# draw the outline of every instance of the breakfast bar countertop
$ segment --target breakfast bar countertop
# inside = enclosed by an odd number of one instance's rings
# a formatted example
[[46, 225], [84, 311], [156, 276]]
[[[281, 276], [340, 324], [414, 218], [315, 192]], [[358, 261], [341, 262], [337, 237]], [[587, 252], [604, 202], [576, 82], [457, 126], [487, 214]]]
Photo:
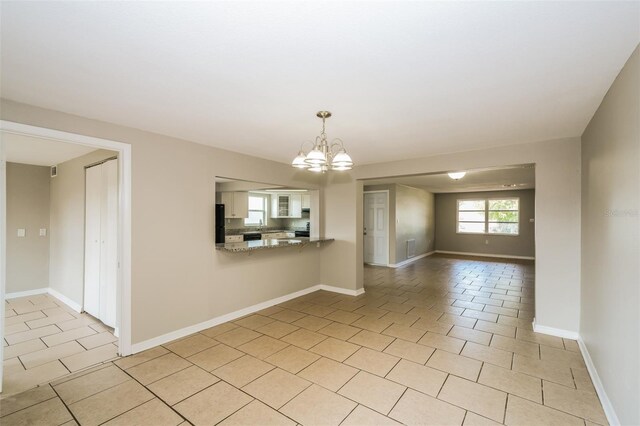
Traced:
[[216, 250], [238, 253], [236, 252], [245, 252], [259, 250], [272, 249], [297, 246], [302, 247], [311, 244], [321, 244], [333, 241], [335, 240], [332, 238], [313, 238], [300, 237], [296, 238], [271, 239], [247, 241], [231, 243], [222, 243], [216, 244]]

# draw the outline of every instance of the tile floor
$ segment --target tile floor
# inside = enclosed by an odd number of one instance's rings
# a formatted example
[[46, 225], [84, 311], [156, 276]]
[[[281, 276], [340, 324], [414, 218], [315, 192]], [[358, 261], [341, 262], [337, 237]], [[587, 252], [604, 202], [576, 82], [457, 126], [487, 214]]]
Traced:
[[112, 330], [88, 314], [79, 314], [57, 299], [47, 294], [8, 299], [5, 306], [4, 371], [2, 399], [66, 375], [115, 358], [117, 354], [117, 341]]
[[438, 257], [431, 256], [399, 269], [366, 267], [366, 293], [358, 298], [319, 291], [153, 349], [90, 369], [1, 401], [1, 424], [95, 424], [124, 425], [135, 424], [312, 425], [435, 424], [581, 425], [606, 424], [606, 420], [575, 341], [538, 334], [531, 330], [533, 311], [533, 265]]

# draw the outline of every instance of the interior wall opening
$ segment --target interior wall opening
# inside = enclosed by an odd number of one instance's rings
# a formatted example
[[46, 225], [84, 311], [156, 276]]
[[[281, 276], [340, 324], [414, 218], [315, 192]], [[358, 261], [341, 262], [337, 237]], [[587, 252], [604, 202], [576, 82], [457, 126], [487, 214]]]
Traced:
[[130, 288], [129, 277], [124, 289], [125, 266], [129, 271], [130, 260], [123, 254], [130, 243], [130, 231], [125, 239], [125, 222], [130, 223], [129, 200], [123, 184], [130, 188], [130, 152], [125, 144], [2, 121], [0, 133], [2, 139], [6, 208], [4, 220], [6, 256], [6, 273], [3, 277], [2, 296], [4, 311], [3, 337], [7, 345], [3, 346], [2, 385], [3, 397], [13, 394], [130, 352], [130, 321], [127, 308], [122, 305]]
[[[503, 300], [484, 300], [496, 305], [490, 309], [500, 310], [530, 324], [534, 316], [534, 290], [533, 267], [535, 260], [535, 164], [518, 165], [407, 176], [388, 177], [362, 180], [363, 190], [363, 229], [358, 232], [363, 244], [362, 257], [359, 261], [365, 265], [364, 274], [364, 289], [383, 283], [400, 286], [407, 285], [408, 275], [423, 267], [423, 280], [435, 277], [436, 271], [429, 268], [441, 268], [443, 264], [433, 259], [449, 258], [473, 260], [486, 265], [497, 262], [516, 265], [513, 274], [520, 274], [518, 286], [530, 279], [532, 287], [525, 290], [514, 289], [526, 303]], [[507, 289], [500, 289], [506, 293], [500, 297], [508, 298]], [[411, 280], [420, 280], [420, 276], [412, 276]]]

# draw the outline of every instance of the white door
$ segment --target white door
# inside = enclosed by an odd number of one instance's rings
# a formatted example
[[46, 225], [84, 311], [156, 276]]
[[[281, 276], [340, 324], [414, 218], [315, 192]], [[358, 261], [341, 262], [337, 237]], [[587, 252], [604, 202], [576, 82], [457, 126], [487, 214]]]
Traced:
[[388, 265], [388, 192], [371, 192], [364, 194], [364, 262], [373, 264]]
[[118, 202], [118, 183], [117, 160], [110, 160], [102, 164], [86, 169], [85, 218], [85, 271], [84, 294], [84, 310], [99, 319], [108, 326], [115, 327], [116, 321], [116, 294], [118, 263], [117, 256], [117, 224]]
[[117, 232], [118, 202], [118, 173], [117, 160], [113, 159], [102, 164], [103, 202], [101, 216], [102, 237], [101, 256], [100, 307], [99, 319], [105, 324], [111, 327], [115, 327], [116, 321], [116, 292], [118, 267]]
[[100, 166], [95, 166], [86, 169], [85, 186], [85, 257], [84, 280], [84, 311], [99, 319], [100, 314], [100, 277], [101, 267], [100, 263], [101, 255], [101, 217], [102, 203], [101, 199], [102, 195], [102, 171]]

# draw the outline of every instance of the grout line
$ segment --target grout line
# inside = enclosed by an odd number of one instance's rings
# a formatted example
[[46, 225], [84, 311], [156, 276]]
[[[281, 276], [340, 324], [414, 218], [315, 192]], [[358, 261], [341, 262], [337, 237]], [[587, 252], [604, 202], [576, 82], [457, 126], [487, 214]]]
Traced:
[[[115, 367], [121, 370], [124, 374], [128, 376], [134, 381], [144, 388], [156, 398], [157, 398], [161, 401], [173, 411], [181, 418], [185, 421], [189, 421], [187, 419], [170, 405], [168, 404], [154, 392], [146, 386], [139, 381], [125, 370], [122, 369], [118, 366], [114, 364]], [[207, 387], [196, 393], [196, 394], [201, 392], [206, 389], [214, 385], [219, 382], [217, 382], [212, 385]], [[137, 406], [132, 408], [131, 410], [147, 402], [151, 400], [148, 400]], [[114, 417], [114, 418], [119, 416], [125, 413], [121, 413]], [[130, 411], [128, 409], [126, 412]]]
[[440, 387], [440, 388], [436, 394], [435, 398], [436, 398], [437, 400], [441, 392], [444, 387], [445, 384], [452, 375], [453, 374], [447, 373], [445, 374], [447, 374], [444, 381], [442, 383]]
[[346, 415], [344, 419], [342, 419], [338, 425], [342, 425], [347, 418], [357, 409], [360, 404], [358, 402], [355, 407]]
[[53, 391], [56, 395], [56, 396], [61, 402], [66, 409], [72, 417], [73, 420], [79, 425], [81, 424], [78, 420], [75, 415], [72, 411], [60, 396], [53, 386], [49, 385]]
[[478, 375], [475, 381], [475, 383], [483, 385], [484, 384], [479, 383], [479, 379], [480, 377], [485, 364], [485, 363], [483, 360], [481, 363], [480, 371], [479, 369]]

